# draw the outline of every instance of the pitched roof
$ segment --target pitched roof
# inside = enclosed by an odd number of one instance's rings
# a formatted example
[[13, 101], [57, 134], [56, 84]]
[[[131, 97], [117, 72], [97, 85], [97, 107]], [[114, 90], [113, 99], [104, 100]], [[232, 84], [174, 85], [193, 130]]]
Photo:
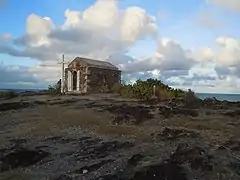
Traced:
[[118, 68], [109, 62], [105, 61], [96, 60], [85, 58], [80, 57], [76, 57], [69, 65], [74, 61], [78, 61], [78, 62], [86, 64], [89, 67], [94, 67], [106, 69], [118, 70]]

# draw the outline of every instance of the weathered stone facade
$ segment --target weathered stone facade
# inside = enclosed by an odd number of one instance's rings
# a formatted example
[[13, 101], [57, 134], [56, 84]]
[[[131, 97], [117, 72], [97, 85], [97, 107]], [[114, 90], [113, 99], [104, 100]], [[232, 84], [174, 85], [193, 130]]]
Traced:
[[77, 57], [71, 62], [65, 70], [65, 91], [70, 92], [90, 93], [107, 92], [110, 90], [115, 83], [120, 83], [121, 81], [121, 72], [118, 68], [113, 65], [109, 63], [104, 61], [100, 61]]
[[108, 92], [112, 87], [115, 83], [120, 83], [121, 79], [121, 72], [119, 71], [106, 69], [96, 68], [93, 67], [92, 69], [91, 67], [87, 70], [90, 71], [88, 77], [88, 82], [89, 92]]

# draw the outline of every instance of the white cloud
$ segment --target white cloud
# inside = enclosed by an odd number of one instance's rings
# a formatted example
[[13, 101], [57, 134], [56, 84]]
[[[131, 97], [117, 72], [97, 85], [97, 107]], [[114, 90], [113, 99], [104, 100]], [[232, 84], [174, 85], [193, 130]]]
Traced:
[[72, 57], [77, 56], [85, 56], [105, 60], [111, 55], [119, 54], [119, 52], [125, 52], [131, 44], [142, 38], [154, 36], [157, 34], [157, 26], [154, 18], [151, 16], [144, 10], [138, 7], [130, 7], [122, 10], [118, 8], [118, 1], [114, 0], [107, 1], [103, 0], [99, 0], [83, 12], [73, 11], [67, 9], [65, 12], [66, 21], [63, 25], [55, 27], [53, 23], [49, 17], [41, 17], [34, 14], [30, 14], [26, 22], [26, 34], [23, 36], [13, 40], [14, 46], [7, 46], [1, 47], [0, 51], [4, 53], [4, 52], [14, 56], [29, 57], [42, 60], [41, 61], [55, 60], [63, 53]]
[[61, 26], [55, 26], [50, 17], [41, 17], [35, 14], [30, 14], [26, 21], [26, 32], [23, 36], [16, 38], [6, 38], [5, 34], [0, 40], [0, 53], [5, 53], [12, 56], [27, 57], [41, 61], [40, 62], [40, 66], [31, 68], [30, 71], [38, 78], [48, 82], [59, 77], [60, 74], [58, 68], [53, 69], [47, 66], [57, 64], [64, 52], [67, 61], [71, 61], [76, 56], [80, 56], [109, 61], [120, 67], [124, 63], [133, 61], [134, 59], [126, 54], [128, 48], [138, 40], [148, 37], [156, 37], [158, 29], [154, 18], [143, 9], [138, 7], [129, 7], [125, 9], [119, 9], [117, 0], [112, 0], [108, 1], [102, 0], [98, 0], [91, 6], [82, 12], [67, 9], [64, 14], [65, 14], [66, 21]]
[[149, 35], [156, 35], [157, 33], [157, 26], [155, 20], [155, 18], [149, 15], [148, 15], [146, 11], [138, 7], [129, 7], [131, 8], [127, 8], [125, 12], [124, 12], [122, 25], [121, 28], [121, 35], [123, 40], [131, 42], [135, 42], [137, 38], [138, 39], [145, 37]]
[[48, 40], [46, 36], [54, 27], [53, 23], [49, 17], [40, 17], [34, 14], [30, 14], [27, 19], [26, 26], [26, 36], [22, 38], [28, 38], [26, 41], [27, 45], [34, 47], [34, 46], [49, 45], [50, 42]]
[[194, 85], [195, 87], [194, 91], [203, 92], [222, 93], [239, 93], [239, 85], [240, 81], [239, 78], [238, 78], [234, 76], [228, 76], [224, 79], [220, 79], [200, 81], [196, 81]]
[[[40, 85], [38, 79], [34, 77], [34, 75], [30, 72], [29, 71], [28, 67], [20, 66], [6, 66], [2, 64], [0, 64], [0, 88], [24, 88], [24, 84], [25, 85], [36, 87], [39, 85]], [[43, 85], [42, 83], [41, 85]]]
[[33, 67], [28, 69], [28, 72], [32, 74], [36, 79], [40, 80], [44, 80], [45, 83], [50, 84], [53, 82], [56, 82], [59, 78], [60, 80], [61, 74], [61, 66], [59, 65], [57, 66], [39, 66]]
[[90, 26], [94, 28], [107, 29], [112, 28], [114, 24], [115, 24], [119, 17], [120, 16], [118, 7], [117, 6], [118, 3], [117, 0], [112, 0], [108, 1], [102, 0], [98, 0], [98, 1], [83, 12], [82, 17], [83, 21], [87, 23]]
[[215, 58], [215, 54], [211, 48], [204, 47], [194, 50], [190, 51], [187, 53], [190, 58], [191, 56], [191, 58], [196, 60], [200, 66], [204, 67], [209, 65], [209, 63], [213, 62]]
[[[136, 60], [125, 65], [125, 69], [134, 75], [135, 79], [139, 78], [156, 77], [162, 80], [166, 83], [172, 86], [185, 89], [190, 88], [198, 92], [239, 92], [240, 70], [240, 57], [239, 55], [240, 51], [239, 40], [233, 38], [221, 36], [216, 39], [216, 45], [220, 48], [216, 50], [205, 47], [194, 50], [186, 50], [181, 47], [181, 45], [167, 38], [164, 38], [159, 41], [159, 46], [153, 57], [143, 60]], [[131, 72], [137, 72], [139, 71], [143, 71], [146, 73], [141, 75]]]
[[216, 43], [217, 43], [219, 48], [217, 53], [216, 56], [216, 64], [219, 71], [218, 71], [221, 76], [221, 72], [224, 73], [232, 74], [240, 77], [240, 40], [224, 36], [223, 36], [216, 38]]
[[189, 70], [197, 61], [188, 55], [189, 54], [189, 50], [184, 50], [181, 46], [181, 45], [177, 43], [172, 40], [163, 38], [163, 39], [159, 41], [158, 46], [158, 48], [155, 54], [150, 58], [134, 61], [129, 63], [125, 65], [124, 69], [131, 72], [134, 71], [151, 71], [157, 69], [161, 71], [174, 70]]

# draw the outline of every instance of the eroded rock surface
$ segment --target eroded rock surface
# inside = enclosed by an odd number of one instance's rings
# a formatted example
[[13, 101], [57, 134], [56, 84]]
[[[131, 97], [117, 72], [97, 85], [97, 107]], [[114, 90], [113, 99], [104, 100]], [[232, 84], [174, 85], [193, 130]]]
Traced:
[[2, 156], [0, 160], [1, 164], [0, 165], [0, 172], [3, 172], [9, 170], [13, 170], [20, 167], [27, 167], [35, 164], [43, 159], [49, 155], [50, 154], [46, 152], [41, 150], [33, 150], [27, 149], [21, 148], [23, 149], [16, 149], [13, 151], [3, 155]]
[[113, 99], [78, 99], [78, 97], [53, 97], [46, 99], [31, 99], [0, 102], [0, 179], [18, 179], [20, 173], [30, 175], [32, 180], [44, 178], [58, 180], [64, 179], [95, 180], [147, 180], [152, 179], [161, 180], [180, 180], [231, 179], [236, 180], [240, 179], [240, 144], [238, 131], [240, 123], [239, 112], [240, 103], [220, 101], [213, 99], [199, 100], [193, 108], [183, 100], [175, 100], [167, 101], [151, 100], [139, 102], [126, 101]]

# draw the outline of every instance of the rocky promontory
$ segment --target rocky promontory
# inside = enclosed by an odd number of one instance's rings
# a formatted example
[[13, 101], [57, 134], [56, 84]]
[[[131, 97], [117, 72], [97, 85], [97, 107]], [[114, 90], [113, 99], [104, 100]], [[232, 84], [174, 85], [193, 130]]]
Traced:
[[110, 94], [78, 96], [54, 96], [43, 94], [32, 94], [27, 93], [0, 100], [0, 179], [49, 179], [58, 180], [62, 179], [99, 180], [189, 180], [196, 179], [200, 180], [211, 179], [223, 180], [228, 179], [236, 180], [240, 179], [240, 102], [220, 101], [214, 98], [202, 100], [195, 100], [187, 101], [183, 99], [161, 100], [153, 99], [141, 101], [126, 99]]

